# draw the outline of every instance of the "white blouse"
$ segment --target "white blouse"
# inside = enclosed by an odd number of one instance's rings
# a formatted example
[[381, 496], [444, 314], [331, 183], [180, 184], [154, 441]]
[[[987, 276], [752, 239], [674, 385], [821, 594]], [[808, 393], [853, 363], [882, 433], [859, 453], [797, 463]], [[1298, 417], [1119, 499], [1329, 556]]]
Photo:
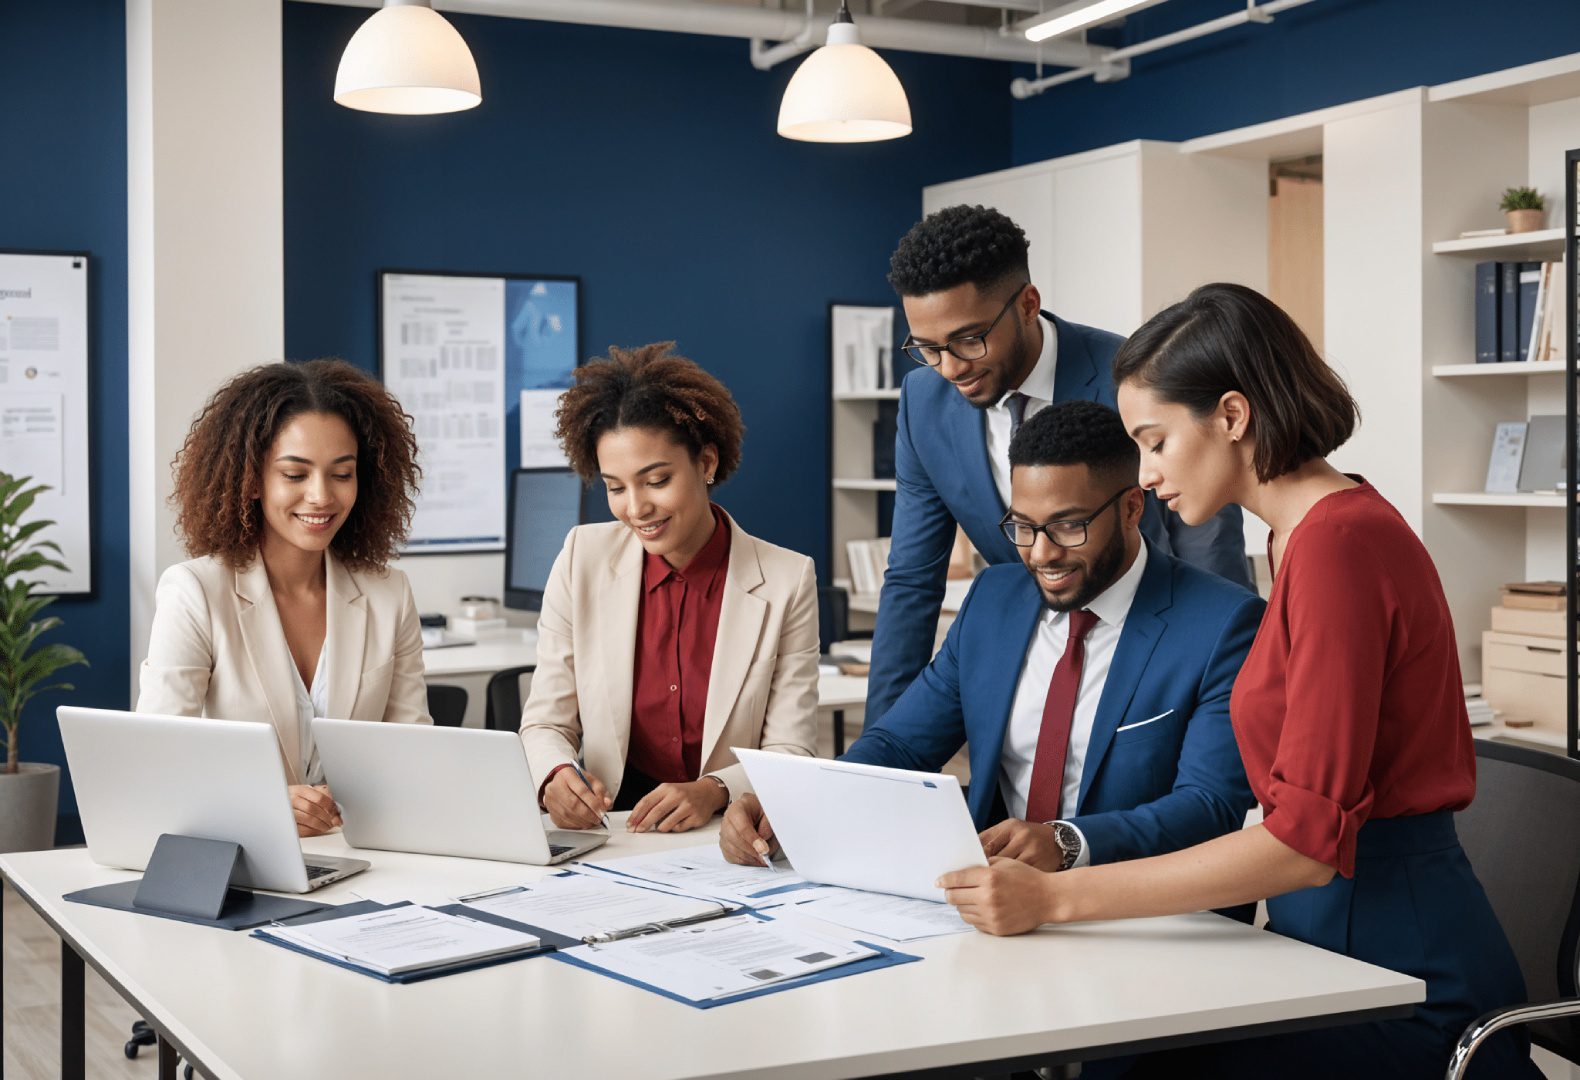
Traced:
[[323, 770], [312, 732], [312, 721], [315, 716], [327, 717], [329, 685], [327, 635], [317, 661], [311, 688], [306, 687], [295, 663], [291, 665], [294, 678], [302, 758], [300, 774], [308, 785], [324, 784]]

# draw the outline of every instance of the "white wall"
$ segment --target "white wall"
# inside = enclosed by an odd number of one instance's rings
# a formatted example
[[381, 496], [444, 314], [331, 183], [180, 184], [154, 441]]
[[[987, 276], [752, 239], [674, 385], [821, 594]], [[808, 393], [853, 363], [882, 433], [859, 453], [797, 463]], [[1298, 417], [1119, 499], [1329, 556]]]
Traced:
[[127, 0], [129, 296], [129, 532], [133, 693], [152, 618], [154, 587], [163, 568], [183, 558], [166, 500], [171, 490], [171, 463], [202, 401], [230, 374], [283, 357], [283, 235], [281, 7], [277, 0]]

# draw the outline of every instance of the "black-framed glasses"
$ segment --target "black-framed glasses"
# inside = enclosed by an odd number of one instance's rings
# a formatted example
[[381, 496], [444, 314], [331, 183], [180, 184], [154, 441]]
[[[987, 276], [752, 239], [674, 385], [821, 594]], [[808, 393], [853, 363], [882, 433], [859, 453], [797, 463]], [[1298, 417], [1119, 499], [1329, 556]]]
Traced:
[[980, 333], [958, 337], [939, 345], [922, 345], [913, 343], [908, 336], [901, 348], [911, 359], [920, 364], [935, 367], [941, 363], [944, 351], [962, 361], [976, 361], [984, 358], [988, 350], [986, 339], [1029, 283], [1022, 283], [1009, 298], [985, 330]]
[[1010, 543], [1017, 547], [1026, 548], [1032, 547], [1039, 533], [1043, 534], [1054, 544], [1062, 548], [1075, 548], [1085, 544], [1088, 537], [1088, 526], [1110, 506], [1136, 486], [1128, 485], [1109, 498], [1086, 519], [1057, 521], [1037, 524], [1014, 520], [1008, 512], [1000, 523], [1000, 528]]

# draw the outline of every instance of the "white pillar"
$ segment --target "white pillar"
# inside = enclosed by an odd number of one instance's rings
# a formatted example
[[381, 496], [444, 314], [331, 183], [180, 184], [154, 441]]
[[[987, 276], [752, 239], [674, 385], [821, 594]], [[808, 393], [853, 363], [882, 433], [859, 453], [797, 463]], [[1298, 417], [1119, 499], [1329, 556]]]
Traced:
[[198, 408], [219, 384], [235, 372], [283, 357], [283, 199], [281, 3], [273, 0], [127, 0], [129, 427], [128, 465], [132, 692], [135, 701], [137, 671], [146, 650], [157, 579], [164, 568], [184, 558], [167, 501], [172, 486], [170, 465]]

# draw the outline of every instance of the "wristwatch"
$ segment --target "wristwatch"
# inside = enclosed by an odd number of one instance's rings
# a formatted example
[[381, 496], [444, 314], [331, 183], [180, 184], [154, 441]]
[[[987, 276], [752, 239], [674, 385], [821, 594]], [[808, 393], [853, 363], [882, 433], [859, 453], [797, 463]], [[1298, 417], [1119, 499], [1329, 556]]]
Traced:
[[1072, 868], [1080, 856], [1082, 849], [1082, 839], [1080, 833], [1066, 821], [1057, 820], [1048, 823], [1054, 834], [1054, 838], [1062, 853], [1062, 857], [1058, 870], [1066, 870]]

